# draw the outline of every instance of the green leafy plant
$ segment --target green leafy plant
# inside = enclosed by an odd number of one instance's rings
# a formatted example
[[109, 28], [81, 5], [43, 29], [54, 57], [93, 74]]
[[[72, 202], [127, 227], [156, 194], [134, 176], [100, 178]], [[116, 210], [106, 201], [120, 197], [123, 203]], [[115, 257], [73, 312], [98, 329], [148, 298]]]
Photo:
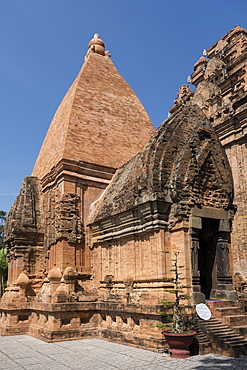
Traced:
[[[169, 293], [174, 294], [176, 300], [172, 301], [162, 301], [161, 303], [168, 312], [160, 311], [159, 314], [162, 315], [165, 322], [163, 323], [157, 323], [156, 326], [160, 328], [167, 327], [168, 325], [169, 329], [166, 331], [172, 333], [184, 334], [192, 332], [192, 327], [194, 322], [193, 315], [189, 312], [189, 308], [191, 308], [191, 305], [182, 305], [181, 302], [183, 300], [187, 300], [191, 298], [189, 295], [184, 293], [184, 289], [190, 288], [190, 286], [183, 285], [182, 282], [185, 279], [181, 277], [181, 272], [178, 272], [185, 266], [178, 266], [178, 256], [179, 252], [175, 252], [175, 258], [173, 261], [173, 267], [171, 270], [174, 274], [174, 278], [169, 279], [165, 279], [166, 282], [170, 282], [174, 284], [174, 289], [165, 289], [165, 292]], [[171, 313], [168, 311], [172, 311]]]

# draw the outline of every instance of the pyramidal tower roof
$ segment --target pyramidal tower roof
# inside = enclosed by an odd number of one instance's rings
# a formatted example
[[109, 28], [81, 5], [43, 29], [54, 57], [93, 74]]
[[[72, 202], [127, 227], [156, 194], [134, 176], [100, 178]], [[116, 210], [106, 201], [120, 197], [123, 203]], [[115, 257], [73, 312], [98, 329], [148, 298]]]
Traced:
[[117, 168], [124, 164], [144, 147], [154, 130], [153, 126], [143, 106], [131, 88], [118, 72], [110, 58], [109, 52], [105, 50], [105, 44], [96, 33], [94, 37], [89, 43], [87, 54], [83, 65], [78, 75], [63, 99], [54, 116], [47, 133], [34, 167], [32, 175], [42, 179], [61, 159], [67, 159], [86, 162], [113, 168]]

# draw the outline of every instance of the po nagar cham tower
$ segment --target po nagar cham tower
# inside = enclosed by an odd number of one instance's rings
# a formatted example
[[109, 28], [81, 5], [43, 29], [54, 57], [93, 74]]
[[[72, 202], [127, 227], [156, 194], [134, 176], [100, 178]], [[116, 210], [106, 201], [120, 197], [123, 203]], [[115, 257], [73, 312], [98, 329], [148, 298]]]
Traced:
[[[193, 304], [214, 298], [218, 305], [211, 303], [211, 312], [235, 334], [239, 345], [234, 347], [224, 343], [225, 354], [237, 356], [247, 348], [243, 338], [247, 335], [246, 315], [230, 309], [233, 301], [235, 307], [246, 305], [247, 248], [246, 241], [247, 219], [246, 196], [246, 144], [247, 94], [246, 89], [247, 31], [237, 25], [206, 51], [195, 65], [190, 81], [197, 88], [192, 92], [187, 84], [182, 86], [171, 110], [171, 116], [155, 131], [143, 106], [131, 88], [117, 71], [103, 42], [97, 34], [90, 42], [83, 66], [55, 113], [35, 164], [32, 176], [25, 178], [19, 195], [9, 213], [5, 230], [5, 240], [8, 250], [9, 267], [8, 286], [1, 300], [1, 335], [28, 334], [46, 341], [70, 339], [92, 336], [153, 349], [163, 347], [163, 338], [155, 323], [159, 321], [158, 306], [166, 296], [164, 289], [172, 286], [165, 279], [170, 278], [174, 252], [179, 252], [179, 263], [184, 266], [183, 275]], [[217, 334], [214, 328], [205, 328], [202, 323], [201, 330], [209, 340], [199, 345], [201, 353], [218, 350]]]

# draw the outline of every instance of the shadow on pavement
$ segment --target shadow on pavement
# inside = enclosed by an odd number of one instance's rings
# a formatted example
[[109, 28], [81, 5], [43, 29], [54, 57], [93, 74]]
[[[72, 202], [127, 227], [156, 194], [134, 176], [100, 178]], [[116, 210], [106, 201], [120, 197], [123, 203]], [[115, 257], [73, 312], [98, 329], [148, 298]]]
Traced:
[[220, 355], [217, 359], [217, 355], [210, 355], [204, 357], [200, 359], [200, 365], [196, 365], [192, 368], [194, 369], [201, 370], [201, 369], [210, 368], [210, 370], [217, 369], [233, 369], [242, 370], [247, 369], [247, 356], [238, 358], [228, 357], [224, 357], [223, 359]]

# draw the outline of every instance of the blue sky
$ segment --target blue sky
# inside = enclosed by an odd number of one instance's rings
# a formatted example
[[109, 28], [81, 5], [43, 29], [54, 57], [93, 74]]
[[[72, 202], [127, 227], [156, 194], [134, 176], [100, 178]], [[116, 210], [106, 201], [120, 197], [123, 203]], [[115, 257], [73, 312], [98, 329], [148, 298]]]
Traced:
[[114, 64], [139, 97], [156, 128], [166, 118], [180, 85], [186, 82], [187, 76], [193, 72], [193, 65], [202, 54], [202, 50], [209, 47], [238, 23], [242, 27], [247, 28], [247, 0], [196, 0], [23, 0], [0, 0], [0, 92], [1, 142], [0, 210], [8, 211], [20, 189], [23, 178], [30, 175], [41, 145], [52, 118], [60, 102], [79, 71], [90, 40], [96, 31], [104, 41], [107, 49], [111, 52]]

